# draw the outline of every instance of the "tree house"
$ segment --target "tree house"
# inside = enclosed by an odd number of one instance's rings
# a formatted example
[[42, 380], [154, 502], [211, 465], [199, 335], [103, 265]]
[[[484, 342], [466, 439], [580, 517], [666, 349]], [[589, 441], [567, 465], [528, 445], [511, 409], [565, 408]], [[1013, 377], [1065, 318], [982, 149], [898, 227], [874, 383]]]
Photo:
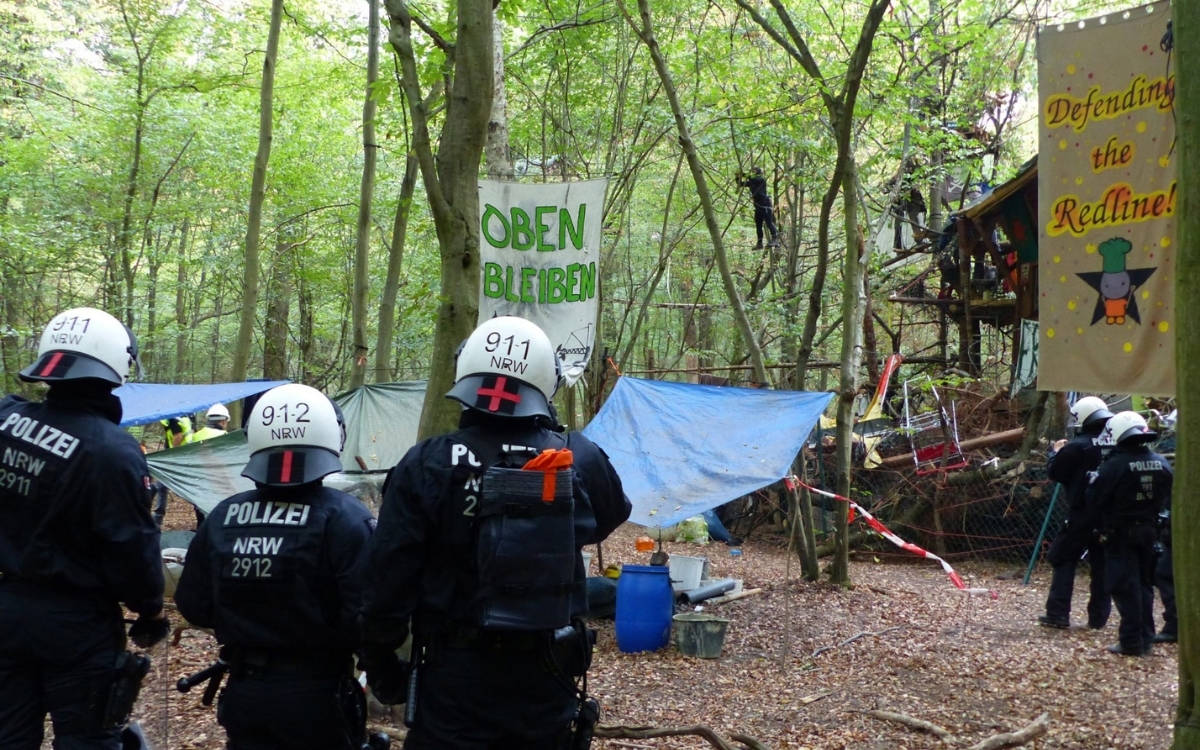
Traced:
[[1020, 320], [1037, 318], [1037, 161], [1035, 156], [1024, 164], [1013, 178], [986, 193], [971, 204], [951, 214], [949, 226], [920, 250], [934, 254], [934, 263], [929, 278], [937, 283], [920, 285], [923, 293], [894, 295], [890, 300], [901, 303], [935, 306], [959, 332], [958, 367], [974, 375], [980, 375], [982, 327], [986, 325], [1002, 330], [1012, 338], [1012, 352], [1019, 351]]

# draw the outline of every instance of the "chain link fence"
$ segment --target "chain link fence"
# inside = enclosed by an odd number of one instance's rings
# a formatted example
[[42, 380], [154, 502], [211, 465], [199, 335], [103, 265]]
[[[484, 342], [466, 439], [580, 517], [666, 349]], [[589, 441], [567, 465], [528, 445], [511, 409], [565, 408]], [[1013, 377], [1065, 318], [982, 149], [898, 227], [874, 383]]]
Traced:
[[[1055, 502], [1055, 484], [1046, 478], [1044, 452], [1036, 450], [1001, 473], [981, 471], [980, 467], [1012, 464], [1013, 450], [967, 451], [968, 465], [959, 469], [918, 474], [913, 464], [898, 468], [858, 469], [853, 473], [851, 497], [898, 536], [949, 561], [964, 560], [993, 563], [1023, 569], [1038, 546], [1043, 550], [1065, 517], [1065, 504]], [[855, 549], [871, 549], [878, 557], [912, 557], [867, 529], [852, 526]], [[806, 483], [832, 491], [834, 483], [834, 460], [829, 453], [812, 462]], [[816, 523], [818, 536], [833, 534], [833, 500], [813, 498], [821, 512]]]
[[[950, 562], [963, 561], [987, 564], [1017, 576], [1025, 576], [1031, 561], [1042, 565], [1046, 550], [1065, 519], [1067, 509], [1057, 484], [1046, 477], [1047, 441], [1061, 435], [1041, 436], [1024, 455], [1018, 455], [1026, 429], [1045, 430], [1048, 414], [1034, 427], [1026, 426], [1030, 408], [998, 407], [1002, 400], [962, 390], [957, 395], [955, 430], [947, 434], [955, 444], [944, 455], [966, 459], [944, 462], [945, 469], [919, 456], [930, 444], [904, 432], [901, 420], [882, 420], [873, 448], [883, 465], [871, 469], [863, 468], [871, 439], [855, 439], [850, 497], [902, 539], [936, 554]], [[791, 525], [789, 492], [782, 482], [727, 505], [719, 514], [735, 536], [747, 536], [766, 525], [785, 532]], [[836, 459], [832, 431], [816, 431], [805, 450], [801, 478], [805, 484], [836, 493]], [[851, 526], [851, 549], [892, 561], [911, 561], [912, 554], [896, 547], [860, 521]], [[837, 501], [811, 492], [818, 547], [833, 539]], [[1173, 460], [1175, 443], [1174, 422], [1160, 422], [1155, 449]]]

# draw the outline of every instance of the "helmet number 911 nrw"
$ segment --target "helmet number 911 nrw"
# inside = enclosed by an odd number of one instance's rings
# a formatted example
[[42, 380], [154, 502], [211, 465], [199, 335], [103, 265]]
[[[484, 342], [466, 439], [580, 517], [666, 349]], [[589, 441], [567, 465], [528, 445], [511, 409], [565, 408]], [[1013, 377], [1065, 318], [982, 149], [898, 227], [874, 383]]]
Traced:
[[303, 402], [297, 402], [290, 405], [286, 403], [282, 404], [277, 407], [269, 405], [264, 407], [261, 417], [262, 424], [269, 427], [278, 419], [282, 422], [306, 423], [311, 421], [307, 416], [310, 410], [309, 404]]
[[51, 329], [56, 332], [61, 331], [65, 328], [74, 333], [77, 325], [82, 322], [82, 329], [79, 333], [86, 333], [91, 321], [91, 317], [84, 317], [74, 316], [66, 317], [64, 316], [55, 321]]
[[486, 340], [485, 351], [489, 352], [494, 352], [498, 350], [501, 344], [507, 342], [507, 348], [505, 353], [508, 357], [513, 355], [514, 346], [524, 348], [524, 353], [520, 356], [524, 359], [529, 357], [530, 339], [525, 339], [517, 342], [514, 335], [510, 335], [502, 337], [499, 331], [492, 331], [487, 335]]

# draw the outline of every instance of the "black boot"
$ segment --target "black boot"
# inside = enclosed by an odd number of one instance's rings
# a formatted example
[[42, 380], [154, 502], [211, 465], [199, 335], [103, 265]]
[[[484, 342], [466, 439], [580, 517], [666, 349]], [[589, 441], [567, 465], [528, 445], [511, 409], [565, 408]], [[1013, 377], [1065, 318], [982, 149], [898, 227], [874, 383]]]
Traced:
[[1043, 615], [1038, 617], [1039, 624], [1045, 627], [1057, 629], [1069, 629], [1070, 625], [1069, 619], [1053, 617]]
[[1135, 648], [1131, 647], [1126, 647], [1118, 643], [1106, 648], [1110, 653], [1128, 656], [1145, 656], [1151, 654], [1151, 646], [1144, 646]]

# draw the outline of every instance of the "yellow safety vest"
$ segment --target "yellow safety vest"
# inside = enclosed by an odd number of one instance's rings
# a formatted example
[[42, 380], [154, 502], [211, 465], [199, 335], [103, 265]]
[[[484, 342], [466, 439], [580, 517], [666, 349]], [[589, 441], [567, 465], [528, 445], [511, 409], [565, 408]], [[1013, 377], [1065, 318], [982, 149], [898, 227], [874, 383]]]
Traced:
[[226, 431], [215, 427], [207, 426], [193, 432], [185, 441], [189, 443], [197, 443], [226, 434]]

